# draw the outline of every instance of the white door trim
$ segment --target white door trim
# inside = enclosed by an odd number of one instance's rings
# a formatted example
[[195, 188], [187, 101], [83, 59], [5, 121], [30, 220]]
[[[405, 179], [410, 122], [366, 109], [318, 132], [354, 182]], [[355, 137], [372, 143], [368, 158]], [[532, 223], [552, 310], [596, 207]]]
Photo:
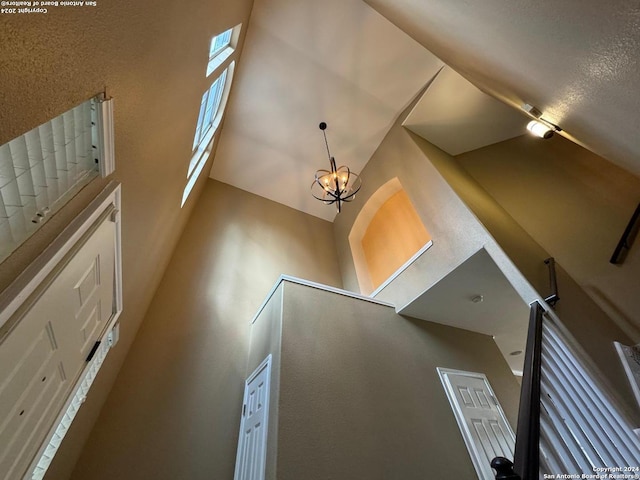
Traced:
[[238, 480], [239, 470], [245, 445], [244, 444], [245, 437], [244, 432], [246, 419], [249, 417], [245, 415], [245, 410], [247, 406], [248, 402], [249, 385], [266, 369], [266, 375], [265, 385], [266, 395], [264, 401], [264, 427], [262, 430], [262, 441], [265, 446], [262, 450], [262, 457], [259, 461], [258, 476], [259, 479], [264, 479], [266, 460], [266, 446], [268, 427], [269, 405], [272, 356], [270, 353], [246, 380], [243, 398], [240, 430], [234, 475], [234, 480]]
[[471, 377], [481, 379], [485, 382], [488, 391], [491, 395], [498, 412], [502, 418], [508, 432], [515, 441], [515, 435], [496, 396], [489, 383], [485, 374], [438, 367], [437, 370], [460, 430], [477, 474], [480, 479], [486, 478], [483, 472], [486, 472], [488, 465], [482, 465], [484, 456], [479, 447], [474, 441], [470, 430], [454, 392], [453, 387], [449, 380], [448, 376], [452, 374]]
[[[115, 271], [115, 307], [114, 316], [119, 316], [122, 310], [122, 262], [121, 239], [121, 191], [120, 184], [112, 181], [105, 188], [63, 231], [0, 295], [0, 328], [4, 326], [20, 308], [24, 308], [24, 304], [37, 289], [43, 287], [43, 282], [53, 273], [64, 266], [63, 260], [88, 232], [104, 212], [113, 205], [112, 221], [116, 224], [115, 254], [116, 258]], [[3, 334], [8, 334], [8, 328], [4, 327]]]

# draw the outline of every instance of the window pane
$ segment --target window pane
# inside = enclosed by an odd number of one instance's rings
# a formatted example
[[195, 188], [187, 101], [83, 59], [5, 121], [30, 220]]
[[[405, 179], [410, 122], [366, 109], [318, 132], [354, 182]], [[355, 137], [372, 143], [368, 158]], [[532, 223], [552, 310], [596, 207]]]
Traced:
[[200, 137], [202, 136], [203, 126], [203, 120], [205, 111], [205, 107], [207, 102], [209, 91], [207, 90], [203, 95], [197, 123], [195, 136], [194, 139], [193, 149], [195, 149], [200, 142]]
[[208, 93], [208, 99], [206, 105], [204, 116], [200, 133], [200, 140], [204, 137], [211, 127], [216, 117], [224, 89], [227, 72], [226, 69], [213, 83]]
[[214, 57], [222, 50], [230, 44], [231, 36], [233, 28], [232, 28], [220, 34], [213, 37], [210, 48], [209, 57], [211, 59]]

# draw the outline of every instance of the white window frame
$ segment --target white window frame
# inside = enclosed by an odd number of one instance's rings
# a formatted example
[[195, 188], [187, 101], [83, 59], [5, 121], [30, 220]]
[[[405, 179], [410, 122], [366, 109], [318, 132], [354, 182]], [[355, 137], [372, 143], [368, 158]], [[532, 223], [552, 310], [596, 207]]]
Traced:
[[[210, 75], [228, 59], [235, 51], [238, 41], [242, 24], [239, 24], [234, 27], [227, 30], [213, 37], [210, 44], [209, 53], [209, 58], [206, 71], [206, 77]], [[219, 47], [212, 51], [212, 49], [215, 44], [217, 39], [222, 36], [228, 34], [228, 32], [232, 32], [229, 35], [229, 40]]]
[[[198, 115], [192, 150], [192, 155], [187, 172], [187, 183], [183, 191], [181, 202], [181, 208], [185, 204], [207, 161], [213, 148], [213, 142], [215, 134], [221, 122], [232, 82], [235, 65], [235, 59], [218, 75], [209, 88], [203, 94]], [[212, 37], [209, 49], [209, 56], [206, 73], [207, 77], [218, 70], [234, 53], [238, 42], [242, 23]], [[215, 46], [220, 38], [225, 38], [219, 46]]]
[[104, 178], [114, 172], [115, 166], [113, 100], [102, 93], [78, 105], [0, 146], [0, 245], [0, 261], [6, 259], [82, 188], [99, 174]]
[[235, 68], [235, 61], [232, 62], [219, 77], [214, 81], [214, 85], [219, 79], [224, 78], [224, 83], [221, 87], [217, 89], [219, 93], [219, 101], [215, 111], [210, 117], [210, 124], [206, 125], [201, 125], [206, 110], [202, 110], [205, 106], [212, 87], [204, 93], [198, 118], [198, 124], [196, 128], [196, 137], [194, 141], [194, 151], [188, 167], [187, 176], [187, 183], [183, 191], [181, 203], [181, 208], [185, 204], [211, 153], [215, 134], [221, 122], [226, 106]]
[[[223, 50], [230, 45], [233, 28], [230, 28], [225, 31], [219, 34], [214, 36], [211, 41], [209, 53], [209, 59], [211, 60], [216, 56]], [[215, 45], [219, 39], [221, 39], [224, 38], [224, 43], [216, 47]]]
[[209, 89], [203, 95], [201, 102], [193, 145], [193, 150], [196, 150], [206, 137], [213, 125], [219, 109], [226, 84], [228, 69], [225, 69], [214, 81]]

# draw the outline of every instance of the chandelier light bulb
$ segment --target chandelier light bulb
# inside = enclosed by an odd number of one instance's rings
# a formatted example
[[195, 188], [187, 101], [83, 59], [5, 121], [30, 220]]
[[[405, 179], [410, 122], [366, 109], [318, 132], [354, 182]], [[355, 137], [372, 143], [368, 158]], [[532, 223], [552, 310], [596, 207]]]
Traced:
[[317, 199], [328, 205], [335, 204], [339, 214], [342, 203], [354, 200], [356, 193], [361, 189], [361, 181], [360, 176], [350, 171], [349, 167], [343, 166], [337, 167], [334, 158], [330, 154], [325, 131], [327, 127], [327, 123], [323, 122], [318, 126], [323, 132], [325, 143], [330, 164], [330, 170], [317, 170], [314, 181], [311, 186], [312, 195]]

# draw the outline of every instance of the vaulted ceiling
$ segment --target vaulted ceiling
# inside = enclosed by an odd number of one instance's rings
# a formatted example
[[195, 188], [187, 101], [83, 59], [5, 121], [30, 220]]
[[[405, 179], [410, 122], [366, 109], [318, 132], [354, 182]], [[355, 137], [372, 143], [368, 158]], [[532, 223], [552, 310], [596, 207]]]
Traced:
[[360, 0], [255, 0], [239, 67], [239, 74], [233, 90], [211, 174], [214, 178], [327, 220], [333, 220], [336, 211], [312, 198], [310, 188], [316, 170], [329, 168], [329, 163], [319, 123], [326, 121], [329, 145], [338, 165], [346, 164], [356, 172], [361, 171], [399, 114], [428, 80], [434, 77], [444, 63]]
[[537, 106], [545, 117], [565, 130], [563, 134], [636, 175], [640, 175], [640, 64], [640, 3], [626, 0], [562, 0], [481, 0], [364, 0], [370, 5], [482, 90], [517, 108], [527, 103]]
[[358, 173], [364, 166], [398, 115], [427, 84], [424, 95], [405, 123], [407, 127], [453, 155], [522, 134], [527, 118], [520, 108], [525, 102], [537, 106], [547, 119], [565, 129], [562, 134], [640, 176], [640, 109], [638, 51], [640, 43], [640, 4], [624, 1], [567, 0], [562, 2], [517, 0], [452, 1], [448, 0], [255, 0], [237, 77], [210, 177], [331, 221], [336, 211], [311, 198], [309, 189], [315, 170], [329, 166], [318, 122], [327, 121], [329, 145], [338, 165], [345, 164]]

